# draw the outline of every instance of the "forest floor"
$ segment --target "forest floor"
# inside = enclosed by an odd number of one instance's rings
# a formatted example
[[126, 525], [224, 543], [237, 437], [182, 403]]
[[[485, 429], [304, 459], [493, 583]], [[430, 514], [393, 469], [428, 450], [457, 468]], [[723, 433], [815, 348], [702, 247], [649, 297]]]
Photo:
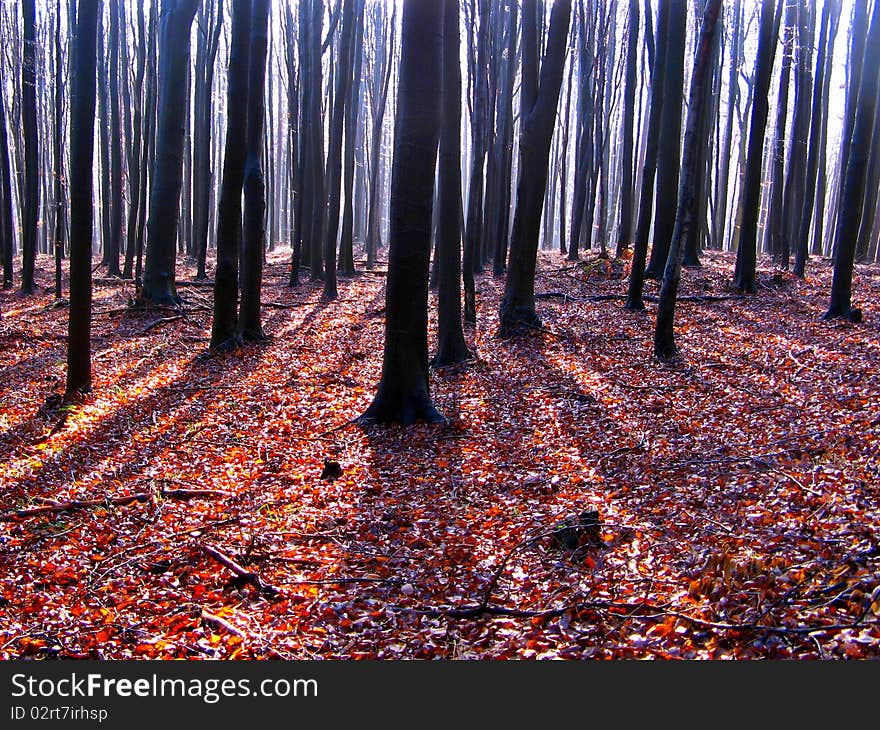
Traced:
[[[52, 309], [52, 294], [0, 296], [0, 657], [187, 658], [783, 658], [880, 658], [880, 400], [880, 267], [856, 267], [855, 302], [870, 302], [864, 323], [822, 322], [832, 274], [828, 261], [811, 262], [806, 282], [762, 268], [758, 295], [739, 299], [729, 289], [731, 256], [707, 253], [704, 268], [685, 272], [682, 295], [718, 298], [681, 301], [676, 316], [680, 361], [663, 365], [651, 359], [655, 303], [643, 315], [626, 312], [620, 300], [586, 301], [587, 297], [625, 293], [624, 262], [567, 263], [560, 255], [542, 253], [537, 291], [560, 294], [538, 302], [546, 329], [506, 341], [494, 337], [501, 283], [489, 274], [478, 276], [479, 326], [465, 331], [475, 360], [431, 373], [432, 396], [448, 424], [385, 428], [348, 425], [370, 402], [381, 368], [385, 276], [370, 273], [340, 282], [340, 300], [323, 304], [318, 283], [287, 288], [285, 258], [279, 254], [265, 270], [264, 321], [271, 343], [207, 358], [211, 289], [185, 286], [186, 312], [127, 312], [128, 285], [98, 285], [94, 303], [94, 392], [80, 406], [56, 410], [65, 375], [66, 309]], [[40, 256], [38, 282], [51, 282], [51, 261]], [[338, 462], [342, 475], [322, 479], [326, 458]]]

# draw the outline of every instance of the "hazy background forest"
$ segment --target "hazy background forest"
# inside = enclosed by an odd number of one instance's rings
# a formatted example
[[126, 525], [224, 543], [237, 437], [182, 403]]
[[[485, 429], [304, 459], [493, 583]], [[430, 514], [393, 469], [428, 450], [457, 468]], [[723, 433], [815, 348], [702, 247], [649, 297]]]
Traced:
[[880, 0], [109, 0], [0, 0], [0, 568], [0, 658], [864, 658], [880, 652], [880, 459], [880, 324], [874, 312], [880, 288]]

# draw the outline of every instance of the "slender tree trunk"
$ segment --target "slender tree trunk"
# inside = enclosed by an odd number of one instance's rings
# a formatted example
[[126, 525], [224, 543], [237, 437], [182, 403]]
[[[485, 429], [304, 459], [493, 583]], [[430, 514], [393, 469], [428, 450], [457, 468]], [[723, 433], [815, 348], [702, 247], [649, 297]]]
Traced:
[[257, 342], [266, 340], [260, 319], [263, 258], [266, 233], [266, 192], [262, 161], [262, 151], [264, 130], [266, 73], [267, 57], [269, 0], [253, 0], [253, 7], [250, 40], [248, 93], [247, 98], [247, 154], [243, 181], [245, 205], [244, 218], [239, 334], [243, 340]]
[[758, 47], [755, 65], [755, 78], [748, 147], [741, 197], [741, 228], [734, 277], [734, 286], [741, 291], [754, 293], [756, 286], [757, 237], [759, 210], [761, 195], [761, 177], [764, 145], [769, 106], [769, 92], [778, 33], [784, 0], [780, 0], [780, 4], [774, 18], [773, 0], [762, 0]]
[[34, 271], [37, 248], [39, 202], [39, 139], [37, 123], [36, 90], [36, 33], [35, 0], [22, 0], [21, 4], [24, 32], [24, 41], [21, 72], [22, 104], [22, 130], [24, 141], [24, 204], [21, 218], [23, 263], [21, 289], [22, 294], [32, 294], [35, 290]]
[[549, 153], [564, 70], [565, 54], [571, 11], [571, 0], [554, 0], [546, 53], [539, 75], [536, 30], [537, 22], [535, 0], [525, 0], [523, 7], [521, 110], [521, 124], [519, 148], [519, 175], [515, 213], [510, 246], [510, 258], [499, 315], [501, 336], [512, 335], [523, 326], [530, 327], [540, 326], [540, 320], [535, 310], [534, 287], [541, 209], [547, 180]]
[[[812, 106], [810, 121], [809, 148], [806, 169], [805, 194], [800, 215], [796, 245], [794, 272], [797, 276], [804, 277], [809, 247], [809, 240], [815, 202], [818, 176], [819, 158], [826, 156], [823, 126], [827, 127], [827, 106], [825, 100], [825, 93], [829, 68], [828, 59], [833, 49], [833, 40], [836, 35], [837, 18], [839, 6], [836, 0], [831, 0], [823, 4], [815, 79], [813, 87]], [[817, 236], [821, 237], [821, 226], [817, 230]]]
[[105, 242], [106, 250], [106, 260], [109, 276], [120, 276], [122, 272], [119, 266], [123, 224], [122, 130], [120, 105], [119, 50], [119, 0], [109, 0], [110, 18], [109, 57], [110, 136], [110, 238]]
[[194, 203], [196, 214], [194, 224], [194, 232], [197, 255], [197, 279], [206, 279], [206, 262], [208, 243], [210, 197], [212, 178], [211, 155], [213, 100], [212, 92], [216, 55], [218, 47], [223, 18], [223, 3], [219, 0], [215, 16], [212, 0], [208, 0], [211, 36], [206, 51], [204, 74], [202, 80], [201, 109], [198, 110], [199, 134], [195, 141], [198, 162], [194, 174], [197, 181], [198, 198]]
[[327, 223], [324, 238], [324, 288], [322, 297], [326, 302], [337, 298], [336, 259], [337, 238], [339, 231], [339, 218], [341, 197], [343, 140], [347, 104], [350, 92], [354, 22], [354, 0], [342, 0], [342, 23], [338, 51], [338, 59], [335, 79], [328, 154], [327, 175]]
[[55, 63], [54, 106], [53, 114], [54, 118], [53, 165], [55, 220], [53, 243], [55, 262], [55, 300], [61, 300], [63, 293], [61, 264], [64, 254], [67, 227], [66, 204], [66, 177], [64, 169], [64, 103], [65, 91], [63, 68], [63, 52], [61, 40], [61, 3], [56, 4], [56, 12], [54, 34]]
[[696, 223], [695, 217], [698, 169], [701, 164], [704, 151], [699, 138], [701, 120], [709, 86], [704, 82], [710, 70], [714, 35], [721, 6], [721, 0], [708, 0], [704, 8], [699, 44], [695, 61], [689, 96], [687, 124], [683, 144], [683, 153], [676, 219], [659, 299], [654, 341], [654, 356], [660, 359], [668, 359], [677, 352], [674, 336], [674, 310], [688, 229]]
[[639, 33], [639, 0], [629, 0], [629, 23], [627, 39], [626, 73], [624, 99], [622, 141], [622, 173], [616, 255], [619, 259], [630, 244], [633, 225], [633, 132], [635, 113], [637, 50]]
[[474, 90], [472, 134], [472, 153], [468, 194], [466, 228], [462, 265], [464, 297], [464, 321], [470, 324], [476, 324], [476, 301], [474, 271], [475, 261], [483, 234], [484, 220], [483, 216], [484, 190], [488, 134], [487, 124], [488, 108], [488, 84], [487, 73], [490, 13], [490, 0], [478, 0], [479, 25], [477, 35], [476, 66], [474, 77]]
[[14, 199], [13, 195], [7, 127], [6, 102], [6, 85], [3, 70], [3, 64], [0, 62], [0, 242], [0, 256], [2, 256], [3, 276], [3, 288], [13, 287], [14, 269], [14, 252], [15, 246], [13, 220]]
[[70, 297], [65, 401], [75, 401], [80, 394], [91, 390], [91, 352], [90, 345], [92, 289], [91, 269], [93, 209], [93, 181], [94, 133], [96, 94], [96, 40], [100, 0], [79, 0], [77, 4], [77, 22], [74, 40], [72, 82], [71, 125], [71, 219], [70, 242]]
[[365, 0], [355, 0], [355, 26], [353, 38], [353, 46], [351, 84], [346, 110], [345, 133], [345, 143], [343, 155], [343, 170], [344, 200], [339, 255], [339, 273], [344, 276], [352, 276], [355, 272], [353, 252], [354, 224], [355, 166], [355, 150], [359, 129], [359, 112], [361, 105], [361, 81]]
[[651, 83], [651, 94], [645, 157], [643, 168], [639, 205], [639, 215], [627, 297], [625, 308], [634, 311], [644, 311], [643, 292], [648, 243], [652, 223], [655, 180], [659, 154], [660, 131], [664, 101], [666, 64], [665, 57], [669, 34], [671, 0], [660, 0], [658, 12], [656, 50], [657, 57], [664, 60], [655, 65]]
[[834, 273], [829, 307], [824, 319], [844, 318], [854, 322], [861, 322], [861, 310], [852, 306], [852, 278], [858, 229], [864, 202], [871, 141], [877, 105], [878, 83], [880, 79], [880, 2], [874, 4], [865, 46], [864, 59], [858, 90], [858, 99], [852, 138], [843, 186], [835, 236], [835, 252]]
[[460, 57], [459, 0], [443, 0], [442, 107], [442, 121], [439, 143], [439, 210], [438, 243], [439, 247], [438, 348], [433, 364], [438, 367], [464, 361], [470, 357], [462, 329], [461, 284], [461, 230], [459, 221], [462, 214], [461, 177], [461, 94], [462, 90]]
[[199, 0], [164, 0], [159, 59], [159, 104], [157, 122], [156, 156], [150, 197], [146, 259], [140, 299], [145, 303], [178, 306], [181, 300], [177, 294], [175, 278], [176, 252], [175, 243], [180, 213], [180, 195], [182, 187], [187, 85], [179, 81], [186, 77], [190, 59], [190, 31]]

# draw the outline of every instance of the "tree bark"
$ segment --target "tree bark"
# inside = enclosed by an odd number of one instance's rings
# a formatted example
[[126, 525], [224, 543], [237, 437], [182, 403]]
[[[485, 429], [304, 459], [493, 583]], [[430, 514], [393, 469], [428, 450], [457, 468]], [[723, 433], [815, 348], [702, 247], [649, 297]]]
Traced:
[[564, 70], [565, 54], [571, 11], [571, 0], [554, 0], [545, 58], [541, 66], [539, 84], [536, 29], [537, 25], [535, 0], [525, 0], [523, 8], [521, 111], [521, 125], [519, 145], [519, 177], [515, 212], [510, 245], [510, 258], [499, 315], [501, 336], [510, 336], [523, 327], [540, 326], [540, 320], [535, 310], [534, 288], [541, 210], [547, 179], [550, 147]]
[[701, 119], [706, 101], [708, 87], [704, 80], [709, 71], [714, 37], [722, 0], [708, 0], [704, 10], [698, 47], [689, 95], [687, 124], [683, 144], [681, 175], [674, 229], [660, 293], [654, 340], [654, 355], [659, 359], [668, 359], [676, 354], [677, 350], [674, 338], [674, 311], [688, 229], [695, 224], [698, 168], [702, 162], [704, 149], [699, 140]]
[[784, 0], [780, 0], [780, 5], [774, 16], [773, 0], [762, 0], [762, 7], [755, 70], [754, 88], [748, 147], [741, 197], [741, 228], [734, 275], [734, 286], [741, 291], [754, 293], [757, 255], [757, 234], [761, 189], [761, 178], [764, 144], [769, 107], [769, 90], [772, 74], [776, 44]]
[[154, 166], [147, 227], [147, 246], [143, 282], [139, 298], [143, 303], [173, 306], [178, 306], [181, 301], [177, 293], [175, 277], [177, 228], [180, 215], [180, 196], [183, 179], [183, 160], [186, 120], [185, 116], [187, 84], [181, 82], [186, 76], [190, 61], [190, 31], [199, 0], [163, 0], [160, 36], [158, 112], [157, 122], [156, 157]]
[[428, 323], [428, 285], [432, 206], [440, 120], [442, 33], [443, 7], [441, 3], [421, 0], [403, 0], [402, 41], [394, 155], [393, 160], [385, 334], [382, 374], [375, 399], [358, 421], [363, 424], [399, 422], [405, 426], [419, 420], [437, 422], [443, 419], [432, 404], [429, 391], [427, 329]]
[[880, 3], [874, 3], [865, 48], [864, 59], [858, 91], [858, 96], [853, 133], [845, 175], [835, 236], [835, 262], [829, 309], [824, 316], [825, 319], [844, 318], [854, 322], [861, 321], [861, 310], [852, 306], [852, 287], [853, 267], [858, 230], [864, 202], [872, 132], [876, 113], [878, 86], [880, 78]]
[[267, 61], [269, 0], [253, 0], [249, 61], [249, 76], [247, 102], [247, 153], [243, 186], [245, 199], [239, 333], [244, 341], [261, 342], [267, 339], [263, 331], [260, 317], [262, 276], [266, 230], [266, 189], [263, 168], [263, 147]]
[[35, 0], [22, 0], [21, 4], [24, 30], [24, 41], [21, 72], [22, 102], [22, 130], [24, 141], [24, 203], [21, 216], [23, 265], [20, 291], [24, 294], [32, 294], [35, 290], [34, 272], [37, 247], [39, 201], [39, 140], [37, 122], [36, 91], [36, 33]]
[[100, 11], [100, 0], [78, 0], [76, 32], [74, 38], [72, 86], [70, 154], [71, 158], [70, 301], [68, 330], [67, 374], [65, 401], [74, 401], [81, 393], [91, 391], [91, 358], [90, 341], [91, 319], [91, 255], [92, 251], [94, 131], [96, 96], [96, 56], [98, 15]]
[[239, 243], [241, 233], [242, 211], [242, 193], [245, 170], [247, 135], [247, 103], [241, 103], [249, 98], [250, 35], [252, 16], [251, 1], [234, 3], [232, 10], [232, 35], [228, 67], [227, 98], [228, 113], [223, 170], [217, 220], [217, 266], [215, 271], [211, 349], [217, 351], [230, 351], [241, 343], [238, 327], [237, 307], [238, 291]]
[[461, 315], [461, 229], [459, 223], [461, 215], [461, 95], [462, 89], [460, 59], [459, 0], [443, 0], [442, 109], [442, 121], [439, 144], [438, 244], [439, 248], [438, 335], [438, 349], [432, 364], [440, 367], [468, 360], [470, 356], [463, 334]]

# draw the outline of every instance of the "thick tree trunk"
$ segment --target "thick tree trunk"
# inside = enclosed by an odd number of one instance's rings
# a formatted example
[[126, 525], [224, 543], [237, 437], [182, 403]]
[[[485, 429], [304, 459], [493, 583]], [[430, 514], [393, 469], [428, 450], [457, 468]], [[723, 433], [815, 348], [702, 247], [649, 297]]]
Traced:
[[382, 375], [374, 401], [359, 419], [362, 424], [398, 422], [405, 425], [420, 420], [435, 422], [443, 420], [430, 400], [428, 366], [428, 284], [432, 206], [440, 122], [440, 105], [442, 41], [443, 4], [421, 0], [404, 0], [400, 73], [392, 178], [389, 265], [386, 295], [386, 319]]
[[90, 347], [91, 315], [91, 255], [92, 251], [94, 130], [96, 97], [96, 40], [100, 0], [79, 0], [73, 57], [71, 119], [71, 170], [70, 291], [67, 364], [65, 400], [69, 402], [91, 389], [91, 352]]
[[523, 7], [523, 32], [521, 106], [521, 125], [519, 147], [519, 164], [516, 206], [510, 245], [510, 258], [499, 315], [501, 336], [512, 335], [522, 328], [540, 326], [540, 320], [535, 310], [534, 288], [541, 210], [547, 179], [550, 147], [564, 70], [565, 54], [571, 11], [571, 0], [554, 0], [546, 54], [540, 70], [540, 84], [538, 80], [538, 58], [536, 44], [537, 17], [534, 0], [525, 0]]
[[232, 11], [232, 35], [228, 69], [227, 94], [227, 125], [222, 179], [217, 219], [217, 266], [215, 270], [211, 350], [230, 351], [240, 344], [237, 313], [239, 249], [242, 217], [242, 192], [245, 170], [247, 135], [247, 103], [241, 102], [249, 97], [250, 34], [252, 15], [251, 1], [235, 2]]
[[708, 87], [705, 81], [710, 69], [713, 41], [717, 26], [717, 21], [721, 6], [721, 0], [708, 0], [705, 6], [689, 96], [687, 124], [683, 144], [681, 175], [674, 229], [660, 293], [654, 340], [654, 356], [660, 359], [668, 359], [678, 351], [674, 340], [674, 310], [688, 230], [695, 222], [698, 168], [702, 163], [704, 151], [699, 139], [701, 119], [706, 102]]

